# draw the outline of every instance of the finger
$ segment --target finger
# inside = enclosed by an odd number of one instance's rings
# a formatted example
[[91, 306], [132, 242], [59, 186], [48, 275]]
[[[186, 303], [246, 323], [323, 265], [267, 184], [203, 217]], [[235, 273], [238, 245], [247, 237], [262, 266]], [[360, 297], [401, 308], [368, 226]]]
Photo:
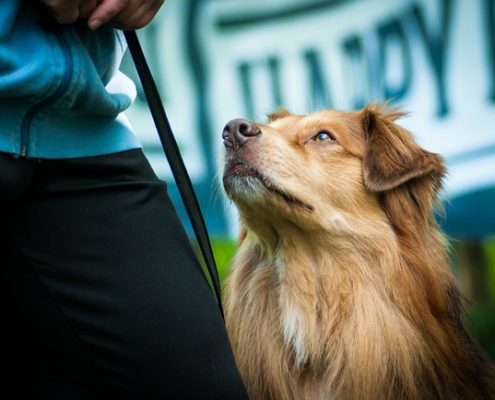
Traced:
[[145, 11], [145, 7], [139, 6], [138, 8], [130, 7], [126, 8], [109, 22], [110, 25], [116, 28], [124, 30], [128, 30], [133, 29], [134, 23], [142, 18]]
[[96, 7], [97, 5], [97, 0], [87, 0], [79, 6], [79, 18], [88, 18]]
[[101, 26], [105, 24], [119, 13], [127, 4], [128, 0], [103, 0], [96, 8], [91, 14], [88, 21], [88, 25], [90, 29], [94, 30]]
[[119, 16], [108, 23], [113, 27], [123, 30], [134, 30], [146, 25], [149, 21], [150, 22], [153, 16], [143, 12], [144, 13], [133, 14], [133, 16], [129, 18], [123, 18]]
[[44, 2], [47, 6], [51, 14], [57, 22], [63, 24], [67, 24], [75, 22], [79, 17], [79, 4], [73, 1], [62, 1], [46, 0], [42, 2]]
[[140, 6], [137, 10], [133, 10], [125, 9], [109, 22], [110, 25], [116, 28], [126, 30], [132, 30], [141, 28], [147, 25], [151, 22], [158, 12], [164, 1], [162, 0], [155, 0], [152, 4], [148, 3]]

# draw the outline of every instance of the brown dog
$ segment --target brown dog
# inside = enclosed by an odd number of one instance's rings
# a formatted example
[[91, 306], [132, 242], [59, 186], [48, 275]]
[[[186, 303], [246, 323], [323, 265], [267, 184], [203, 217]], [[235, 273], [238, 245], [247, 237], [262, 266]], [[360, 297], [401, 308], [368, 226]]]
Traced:
[[231, 121], [223, 131], [226, 154], [223, 181], [226, 192], [238, 207], [245, 232], [226, 287], [226, 320], [237, 363], [252, 399], [302, 400], [321, 399], [343, 400], [350, 399], [392, 400], [405, 399], [495, 399], [495, 375], [492, 367], [469, 338], [461, 322], [461, 298], [449, 269], [446, 240], [438, 230], [432, 212], [445, 170], [440, 157], [419, 147], [408, 132], [394, 122], [402, 113], [377, 105], [371, 105], [358, 112], [323, 111], [307, 116], [292, 115], [284, 111], [271, 115], [266, 126], [242, 120]]

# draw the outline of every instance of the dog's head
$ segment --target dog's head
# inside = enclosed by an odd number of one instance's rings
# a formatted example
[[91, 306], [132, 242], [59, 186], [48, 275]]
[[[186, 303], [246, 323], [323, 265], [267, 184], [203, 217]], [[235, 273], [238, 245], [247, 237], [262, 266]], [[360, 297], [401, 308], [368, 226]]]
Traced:
[[352, 231], [358, 221], [372, 223], [386, 219], [395, 226], [401, 213], [404, 218], [428, 218], [436, 193], [440, 186], [444, 170], [441, 157], [419, 147], [408, 132], [394, 122], [403, 113], [373, 103], [357, 113], [327, 110], [304, 116], [296, 115], [283, 111], [270, 115], [266, 124], [260, 124], [241, 119], [231, 121], [224, 127], [223, 136], [226, 151], [223, 181], [226, 192], [239, 208], [243, 221], [252, 228], [267, 222], [276, 229], [285, 226], [293, 226], [307, 230], [322, 230], [336, 232]]

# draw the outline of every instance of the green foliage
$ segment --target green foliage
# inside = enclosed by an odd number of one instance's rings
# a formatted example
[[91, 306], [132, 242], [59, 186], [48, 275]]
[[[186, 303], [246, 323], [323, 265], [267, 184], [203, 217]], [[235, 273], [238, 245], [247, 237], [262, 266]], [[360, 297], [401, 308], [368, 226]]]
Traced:
[[466, 324], [469, 331], [477, 341], [487, 352], [494, 361], [495, 359], [495, 237], [491, 237], [483, 240], [483, 245], [487, 267], [485, 276], [488, 292], [488, 297], [483, 303], [472, 304], [468, 309], [466, 317]]
[[476, 340], [486, 351], [493, 360], [495, 360], [495, 304], [484, 304], [479, 306], [471, 308], [466, 315], [465, 321], [468, 329], [471, 334]]
[[484, 245], [487, 262], [488, 271], [487, 282], [490, 298], [491, 304], [495, 306], [495, 236], [488, 238], [484, 241]]
[[236, 250], [237, 246], [235, 241], [227, 237], [217, 237], [212, 239], [212, 248], [217, 265], [219, 273], [220, 281], [223, 282], [227, 276], [230, 270], [230, 265]]

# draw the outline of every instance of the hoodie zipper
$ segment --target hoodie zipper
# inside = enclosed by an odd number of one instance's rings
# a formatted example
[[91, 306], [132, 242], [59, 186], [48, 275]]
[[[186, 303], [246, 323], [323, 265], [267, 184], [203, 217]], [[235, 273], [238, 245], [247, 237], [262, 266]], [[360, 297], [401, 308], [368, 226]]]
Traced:
[[29, 132], [33, 119], [37, 112], [59, 99], [68, 88], [72, 79], [73, 71], [73, 59], [68, 44], [60, 31], [55, 31], [55, 34], [61, 46], [64, 59], [65, 70], [58, 88], [50, 95], [44, 99], [30, 107], [22, 120], [21, 128], [20, 157], [28, 157], [28, 152]]

